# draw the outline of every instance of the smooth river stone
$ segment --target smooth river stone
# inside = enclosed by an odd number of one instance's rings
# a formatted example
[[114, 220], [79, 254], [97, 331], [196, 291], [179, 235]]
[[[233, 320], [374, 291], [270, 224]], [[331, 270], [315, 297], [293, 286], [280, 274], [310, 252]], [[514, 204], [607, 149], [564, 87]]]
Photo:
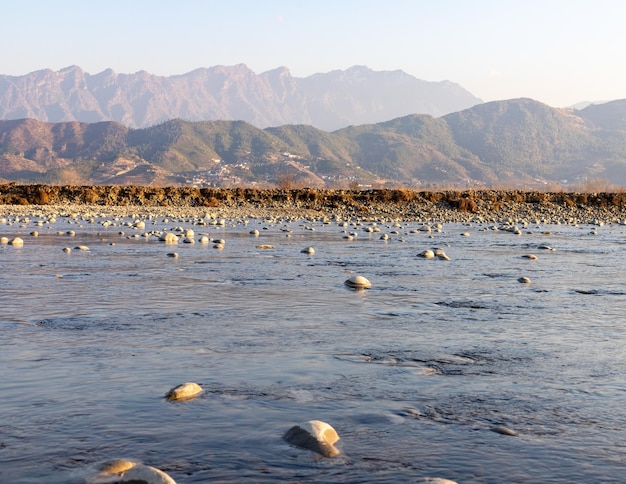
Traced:
[[8, 244], [9, 240], [7, 237], [1, 237], [0, 240], [0, 244]]
[[417, 255], [420, 257], [428, 259], [431, 259], [435, 257], [435, 255], [434, 251], [433, 251], [429, 249], [425, 250]]
[[363, 276], [358, 275], [354, 275], [347, 280], [345, 282], [345, 286], [346, 285], [353, 288], [367, 288], [371, 287], [371, 283], [368, 279]]
[[307, 247], [300, 252], [302, 253], [311, 254], [315, 254], [315, 251], [313, 247]]
[[100, 469], [100, 472], [104, 474], [116, 474], [118, 475], [129, 470], [139, 464], [136, 462], [124, 459], [114, 459], [103, 464]]
[[512, 436], [517, 436], [518, 434], [517, 432], [507, 427], [503, 426], [496, 426], [489, 429], [492, 431], [503, 435]]
[[18, 246], [20, 247], [24, 245], [24, 244], [23, 240], [19, 237], [15, 237], [8, 243], [13, 246]]
[[179, 240], [178, 236], [174, 233], [168, 232], [160, 235], [159, 240], [166, 243], [167, 244], [177, 244]]
[[520, 277], [519, 279], [518, 277], [518, 282], [527, 284], [531, 283], [531, 282], [530, 278], [526, 277]]
[[333, 445], [340, 439], [334, 428], [325, 422], [317, 420], [312, 420], [302, 424], [291, 427], [283, 436], [284, 440], [292, 445], [306, 449], [320, 454], [325, 457], [336, 457], [341, 452]]
[[202, 387], [196, 383], [192, 382], [186, 382], [171, 389], [164, 397], [168, 400], [183, 400], [190, 399], [196, 396], [202, 392]]
[[274, 246], [272, 245], [267, 244], [263, 244], [261, 245], [257, 245], [256, 248], [259, 249], [274, 249]]
[[143, 465], [138, 465], [133, 467], [124, 474], [120, 482], [122, 483], [145, 484], [176, 484], [176, 481], [164, 472], [156, 468]]

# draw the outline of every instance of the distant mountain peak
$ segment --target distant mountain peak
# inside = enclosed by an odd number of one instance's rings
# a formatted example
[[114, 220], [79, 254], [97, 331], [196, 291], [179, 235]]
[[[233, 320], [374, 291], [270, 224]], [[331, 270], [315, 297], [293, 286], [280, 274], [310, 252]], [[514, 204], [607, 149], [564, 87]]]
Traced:
[[134, 128], [150, 126], [172, 118], [180, 118], [192, 121], [230, 119], [240, 119], [260, 127], [294, 124], [307, 124], [329, 131], [352, 125], [384, 121], [415, 113], [439, 116], [466, 108], [483, 102], [457, 84], [430, 82], [420, 80], [402, 71], [376, 71], [362, 65], [301, 78], [293, 77], [287, 67], [282, 66], [260, 74], [253, 72], [245, 63], [230, 66], [218, 65], [168, 77], [154, 75], [142, 70], [132, 74], [117, 74], [110, 68], [91, 76], [75, 64], [56, 71], [45, 69], [22, 76], [0, 76], [0, 119], [15, 119], [29, 117], [49, 122], [76, 121], [86, 122], [103, 121], [116, 121]]

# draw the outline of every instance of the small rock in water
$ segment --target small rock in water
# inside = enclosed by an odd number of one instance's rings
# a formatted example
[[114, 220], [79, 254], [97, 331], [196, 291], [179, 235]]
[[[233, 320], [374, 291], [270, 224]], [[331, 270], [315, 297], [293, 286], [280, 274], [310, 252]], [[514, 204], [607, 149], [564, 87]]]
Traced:
[[428, 259], [431, 259], [435, 257], [435, 253], [432, 250], [429, 249], [425, 250], [417, 255], [420, 257]]
[[526, 277], [520, 277], [519, 279], [518, 277], [518, 282], [527, 284], [531, 283], [531, 282], [530, 278]]
[[315, 251], [313, 247], [307, 247], [301, 251], [302, 253], [311, 254], [315, 254]]
[[185, 400], [190, 399], [196, 396], [202, 392], [202, 387], [196, 383], [192, 382], [186, 382], [171, 389], [164, 397], [168, 400]]
[[82, 245], [75, 247], [75, 250], [88, 251], [90, 250], [89, 247]]
[[8, 244], [9, 240], [7, 237], [1, 237], [0, 240], [0, 244]]
[[133, 467], [124, 474], [120, 482], [123, 483], [146, 484], [176, 484], [176, 482], [168, 475], [164, 472], [156, 468], [143, 465], [138, 465]]
[[178, 253], [174, 252], [170, 253], [167, 253], [167, 256], [173, 258], [177, 258], [179, 257]]
[[64, 249], [63, 247], [63, 252], [68, 253], [69, 253], [73, 250], [69, 247], [65, 247]]
[[504, 435], [513, 436], [517, 436], [518, 434], [517, 432], [507, 427], [503, 426], [495, 426], [490, 429], [491, 431]]
[[203, 244], [208, 244], [210, 240], [208, 236], [205, 235], [200, 237], [200, 243]]
[[340, 439], [334, 428], [325, 422], [317, 420], [312, 420], [302, 424], [291, 427], [283, 436], [284, 440], [293, 445], [316, 452], [325, 457], [336, 457], [341, 452], [333, 445]]
[[274, 246], [272, 245], [267, 244], [263, 244], [261, 245], [257, 245], [256, 248], [259, 249], [274, 249]]
[[367, 288], [371, 287], [371, 283], [368, 279], [363, 276], [358, 275], [354, 275], [345, 281], [345, 285], [350, 287], [359, 289], [363, 288]]
[[174, 244], [178, 243], [179, 239], [177, 235], [173, 233], [170, 232], [162, 234], [159, 238], [159, 240], [166, 243], [167, 244]]
[[14, 237], [9, 243], [10, 245], [20, 247], [24, 245], [23, 239], [22, 239], [19, 237]]
[[532, 260], [536, 260], [538, 259], [536, 255], [532, 254], [527, 254], [522, 256], [522, 257], [525, 258]]
[[139, 463], [124, 459], [114, 459], [105, 463], [104, 463], [100, 469], [100, 472], [104, 474], [120, 474], [129, 470], [134, 467]]
[[253, 229], [255, 230], [250, 231], [250, 235], [257, 236], [259, 236], [260, 233], [259, 232], [257, 229]]

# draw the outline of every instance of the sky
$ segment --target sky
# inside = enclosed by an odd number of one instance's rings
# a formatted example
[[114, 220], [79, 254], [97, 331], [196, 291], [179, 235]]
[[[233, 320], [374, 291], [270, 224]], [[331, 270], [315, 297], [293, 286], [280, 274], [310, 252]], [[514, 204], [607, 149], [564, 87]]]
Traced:
[[363, 64], [374, 70], [401, 70], [424, 81], [454, 81], [484, 101], [529, 97], [555, 107], [567, 107], [583, 101], [599, 101], [626, 98], [626, 1], [622, 0], [223, 0], [0, 0], [0, 74], [15, 76], [46, 68], [58, 70], [75, 64], [91, 75], [110, 68], [119, 73], [147, 72], [165, 76], [183, 74], [204, 66], [245, 64], [257, 74], [285, 65], [296, 78]]

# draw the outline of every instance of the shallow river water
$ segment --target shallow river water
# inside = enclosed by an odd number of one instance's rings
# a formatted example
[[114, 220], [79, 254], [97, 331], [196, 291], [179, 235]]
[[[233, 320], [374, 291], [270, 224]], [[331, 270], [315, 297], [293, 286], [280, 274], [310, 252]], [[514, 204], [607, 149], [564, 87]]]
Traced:
[[[198, 226], [184, 220], [150, 220], [145, 230], [187, 228], [226, 241], [221, 251], [209, 243], [167, 245], [124, 225], [121, 219], [109, 227], [66, 218], [36, 227], [36, 219], [0, 225], [0, 236], [24, 238], [24, 247], [0, 245], [0, 341], [0, 483], [83, 483], [112, 457], [136, 460], [163, 470], [179, 483], [224, 482], [416, 482], [425, 477], [447, 478], [459, 483], [584, 482], [624, 482], [626, 478], [626, 225], [587, 226], [531, 225], [520, 235], [479, 225], [444, 224], [441, 232], [416, 232], [421, 223], [379, 224], [380, 232], [365, 232], [368, 225], [344, 227], [312, 221], [230, 223]], [[341, 456], [329, 459], [288, 444], [281, 437], [292, 425], [312, 419], [325, 420], [339, 432]], [[163, 397], [169, 389], [188, 380], [201, 384], [204, 393], [189, 402], [168, 402]], [[372, 282], [372, 288], [356, 292], [343, 284], [353, 274], [362, 274]], [[422, 259], [417, 253], [441, 246], [452, 260]], [[62, 252], [63, 247], [89, 246], [89, 251]], [[494, 431], [500, 426], [516, 431], [515, 437]], [[313, 256], [300, 252], [309, 245], [315, 248]], [[344, 239], [345, 231], [356, 231], [354, 240]]]

